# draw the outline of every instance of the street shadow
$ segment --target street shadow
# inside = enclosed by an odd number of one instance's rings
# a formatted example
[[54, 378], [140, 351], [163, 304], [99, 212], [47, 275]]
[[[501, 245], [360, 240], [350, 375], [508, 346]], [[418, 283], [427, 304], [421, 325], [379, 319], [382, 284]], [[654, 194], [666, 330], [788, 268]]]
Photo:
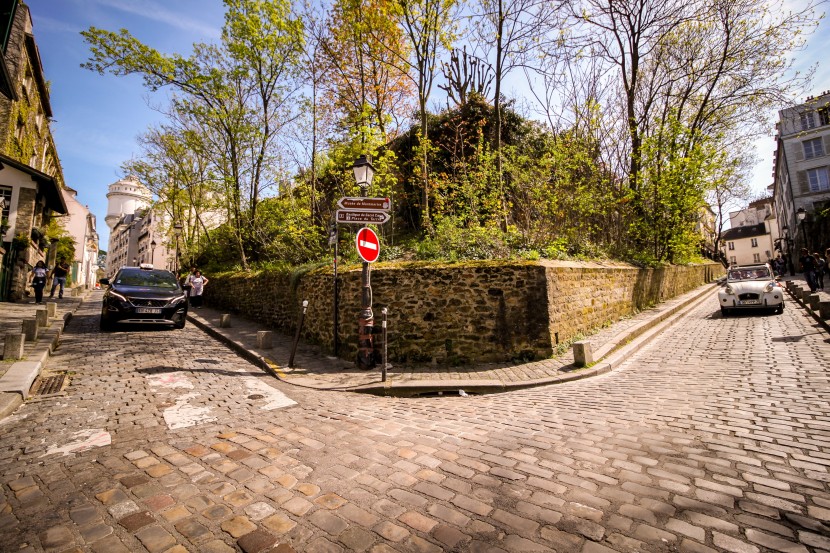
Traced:
[[[137, 373], [148, 375], [166, 374], [178, 372], [200, 373], [211, 374], [226, 376], [241, 376], [248, 377], [252, 376], [273, 379], [271, 376], [261, 371], [231, 371], [223, 369], [206, 367], [205, 368], [197, 367], [193, 367], [189, 368], [159, 365], [161, 366], [144, 367], [136, 369]], [[194, 360], [194, 362], [211, 363], [220, 363], [215, 360]]]
[[773, 342], [788, 343], [793, 343], [798, 342], [804, 339], [806, 337], [803, 335], [798, 335], [796, 336], [790, 336], [774, 337], [770, 340]]

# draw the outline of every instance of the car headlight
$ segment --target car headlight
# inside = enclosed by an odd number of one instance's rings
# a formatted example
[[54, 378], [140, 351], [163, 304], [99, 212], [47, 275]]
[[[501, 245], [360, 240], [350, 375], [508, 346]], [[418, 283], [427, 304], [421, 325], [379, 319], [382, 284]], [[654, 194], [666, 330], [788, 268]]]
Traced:
[[734, 292], [731, 286], [727, 285], [725, 288], [725, 293], [729, 295], [734, 295]]
[[110, 290], [108, 295], [110, 296], [108, 297], [113, 297], [125, 302], [128, 302], [127, 298], [124, 296], [111, 290]]
[[174, 305], [179, 303], [185, 300], [186, 296], [185, 295], [181, 295], [175, 297], [170, 300], [170, 305]]
[[775, 282], [773, 281], [774, 282], [770, 282], [765, 286], [764, 291], [766, 293], [772, 292], [775, 286]]

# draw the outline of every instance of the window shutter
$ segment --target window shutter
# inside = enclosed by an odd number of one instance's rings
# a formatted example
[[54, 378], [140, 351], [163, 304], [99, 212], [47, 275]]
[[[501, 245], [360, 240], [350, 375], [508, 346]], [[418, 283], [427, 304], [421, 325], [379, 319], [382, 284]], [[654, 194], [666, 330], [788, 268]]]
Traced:
[[806, 171], [797, 171], [796, 176], [797, 181], [800, 195], [808, 194], [810, 192], [809, 187], [809, 183], [807, 178]]
[[823, 154], [826, 155], [830, 155], [830, 135], [825, 135], [823, 138]]

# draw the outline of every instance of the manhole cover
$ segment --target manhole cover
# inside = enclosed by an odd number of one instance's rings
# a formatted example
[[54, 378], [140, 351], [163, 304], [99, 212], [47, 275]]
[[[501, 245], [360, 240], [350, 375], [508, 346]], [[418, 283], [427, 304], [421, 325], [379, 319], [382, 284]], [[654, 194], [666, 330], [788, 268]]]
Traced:
[[252, 400], [263, 399], [264, 397], [264, 395], [260, 394], [253, 394], [248, 396], [248, 399]]
[[44, 378], [39, 376], [31, 388], [31, 395], [47, 395], [57, 393], [61, 391], [63, 387], [65, 379], [65, 374], [59, 374]]

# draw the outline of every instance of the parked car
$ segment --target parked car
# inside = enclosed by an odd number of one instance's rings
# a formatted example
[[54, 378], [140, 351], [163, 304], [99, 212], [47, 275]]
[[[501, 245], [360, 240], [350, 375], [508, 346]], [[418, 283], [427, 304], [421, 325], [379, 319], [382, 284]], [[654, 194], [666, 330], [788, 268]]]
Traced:
[[100, 322], [101, 329], [106, 331], [114, 329], [116, 324], [155, 324], [171, 326], [179, 329], [184, 328], [188, 309], [187, 293], [172, 272], [155, 268], [149, 264], [143, 264], [138, 267], [122, 267], [111, 281], [105, 278], [100, 280], [101, 285], [108, 286], [104, 294]]
[[719, 293], [719, 300], [721, 312], [725, 316], [735, 310], [746, 310], [773, 309], [779, 313], [783, 313], [784, 305], [784, 298], [783, 287], [775, 278], [773, 271], [768, 264], [756, 264], [758, 265], [734, 266], [728, 269], [725, 287]]

